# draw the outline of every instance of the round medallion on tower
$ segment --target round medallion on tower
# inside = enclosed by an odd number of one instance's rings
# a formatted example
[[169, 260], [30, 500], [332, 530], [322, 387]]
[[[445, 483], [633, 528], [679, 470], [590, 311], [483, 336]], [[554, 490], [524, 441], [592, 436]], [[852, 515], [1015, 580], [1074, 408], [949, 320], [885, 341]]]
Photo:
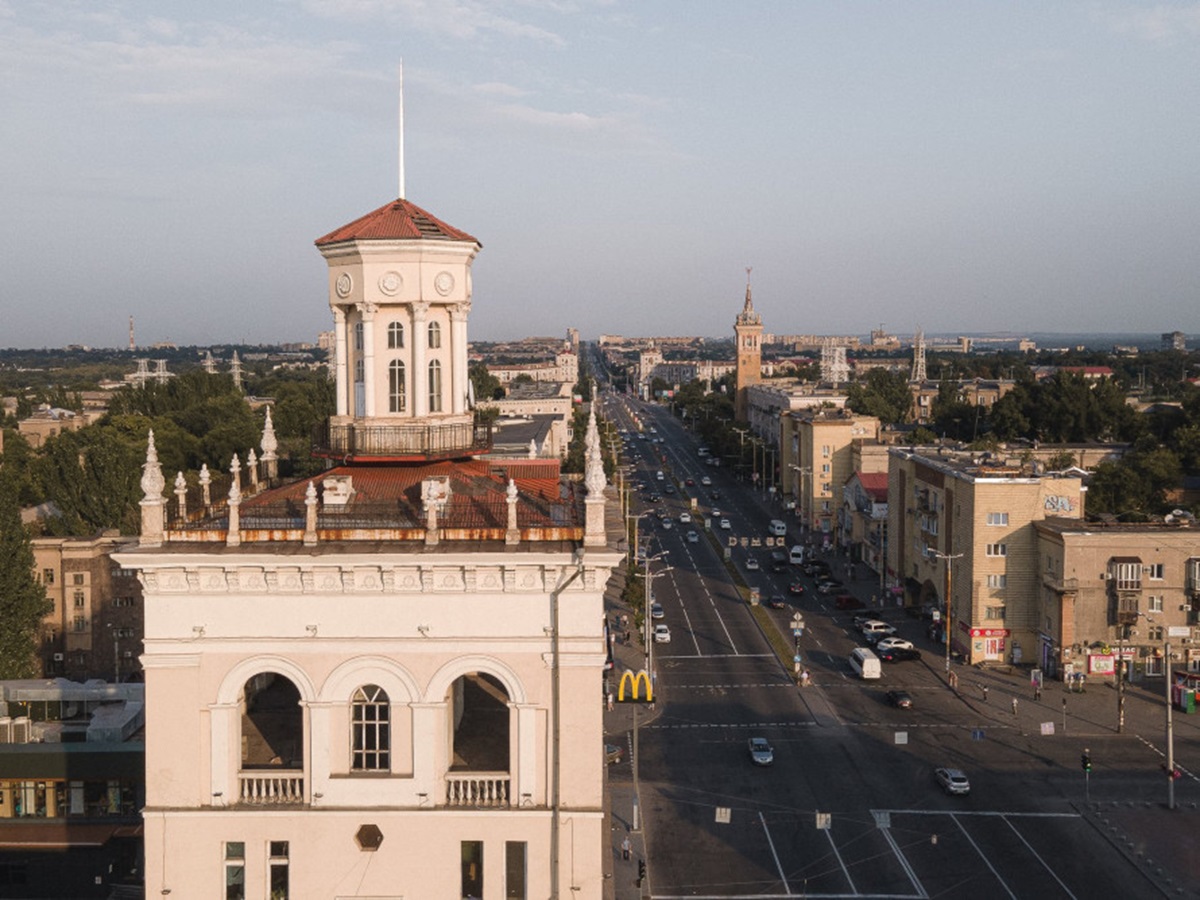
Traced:
[[382, 293], [388, 296], [394, 296], [399, 293], [403, 286], [403, 280], [399, 273], [395, 271], [388, 271], [381, 276], [378, 283], [379, 289]]
[[344, 298], [348, 296], [351, 292], [353, 285], [352, 277], [347, 273], [342, 272], [337, 278], [335, 284], [335, 289], [338, 296]]
[[442, 271], [435, 277], [434, 284], [435, 290], [442, 296], [447, 296], [452, 292], [455, 283], [454, 278], [448, 271]]

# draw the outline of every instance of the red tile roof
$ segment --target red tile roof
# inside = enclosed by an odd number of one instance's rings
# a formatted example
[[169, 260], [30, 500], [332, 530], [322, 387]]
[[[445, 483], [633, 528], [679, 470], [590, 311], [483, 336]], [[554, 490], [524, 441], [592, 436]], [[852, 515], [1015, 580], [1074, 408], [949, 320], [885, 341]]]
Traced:
[[317, 247], [354, 240], [394, 240], [401, 239], [455, 241], [471, 242], [481, 246], [478, 240], [470, 235], [445, 223], [409, 201], [402, 199], [397, 199], [331, 232], [315, 241]]
[[863, 472], [859, 471], [856, 475], [863, 488], [875, 501], [887, 501], [888, 473]]

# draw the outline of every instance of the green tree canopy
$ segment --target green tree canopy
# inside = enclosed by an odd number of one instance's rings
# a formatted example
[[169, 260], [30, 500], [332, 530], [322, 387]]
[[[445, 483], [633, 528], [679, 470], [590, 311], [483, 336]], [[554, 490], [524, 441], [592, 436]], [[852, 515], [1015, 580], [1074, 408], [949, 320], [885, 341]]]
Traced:
[[19, 492], [19, 473], [8, 464], [0, 467], [0, 558], [3, 562], [0, 566], [0, 680], [30, 678], [37, 674], [35, 659], [37, 635], [41, 620], [54, 608], [34, 575], [34, 557], [29, 535], [20, 519]]

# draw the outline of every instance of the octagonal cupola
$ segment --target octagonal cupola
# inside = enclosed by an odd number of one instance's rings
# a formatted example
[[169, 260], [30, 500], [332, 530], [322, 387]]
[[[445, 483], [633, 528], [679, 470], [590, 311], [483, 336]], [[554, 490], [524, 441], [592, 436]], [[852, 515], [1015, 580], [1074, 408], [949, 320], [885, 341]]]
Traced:
[[318, 440], [317, 452], [341, 459], [378, 460], [414, 460], [467, 456], [487, 449], [487, 441], [473, 425], [468, 374], [467, 318], [471, 307], [471, 264], [482, 245], [474, 237], [447, 224], [401, 197], [315, 241], [328, 266], [328, 294], [335, 327], [336, 415], [329, 421], [324, 441]]

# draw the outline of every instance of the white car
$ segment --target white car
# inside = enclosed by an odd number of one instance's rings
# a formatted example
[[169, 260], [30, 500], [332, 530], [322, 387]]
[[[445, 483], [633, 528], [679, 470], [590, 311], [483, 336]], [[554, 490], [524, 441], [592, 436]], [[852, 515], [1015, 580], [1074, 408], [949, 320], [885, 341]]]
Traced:
[[706, 486], [711, 486], [712, 482], [711, 478], [706, 475], [701, 478], [701, 485]]
[[745, 567], [748, 571], [756, 571], [760, 570], [760, 566], [758, 560], [754, 557], [750, 557], [746, 560]]
[[724, 530], [730, 530], [731, 526], [730, 521], [726, 518], [722, 518], [719, 522], [719, 527]]
[[689, 543], [698, 543], [699, 539], [699, 536], [697, 532], [693, 530], [687, 532], [686, 538]]
[[880, 620], [869, 620], [861, 626], [860, 630], [865, 638], [869, 643], [889, 636], [894, 634], [896, 630], [894, 626]]
[[905, 639], [893, 636], [889, 636], [880, 639], [876, 645], [878, 650], [886, 650], [893, 649], [910, 650], [914, 648], [912, 642]]
[[756, 736], [748, 739], [748, 746], [749, 754], [752, 762], [756, 765], [763, 766], [767, 766], [773, 764], [773, 749], [769, 743], [765, 738]]
[[682, 524], [690, 524], [692, 520], [691, 514], [685, 511], [680, 513], [678, 517], [678, 521]]
[[969, 781], [965, 773], [958, 769], [948, 768], [937, 768], [934, 772], [935, 780], [945, 793], [953, 795], [965, 795], [970, 793]]
[[673, 521], [669, 518], [662, 518], [661, 525], [664, 530], [671, 530], [673, 526]]
[[668, 624], [659, 624], [654, 627], [653, 638], [656, 643], [671, 643], [671, 635]]

